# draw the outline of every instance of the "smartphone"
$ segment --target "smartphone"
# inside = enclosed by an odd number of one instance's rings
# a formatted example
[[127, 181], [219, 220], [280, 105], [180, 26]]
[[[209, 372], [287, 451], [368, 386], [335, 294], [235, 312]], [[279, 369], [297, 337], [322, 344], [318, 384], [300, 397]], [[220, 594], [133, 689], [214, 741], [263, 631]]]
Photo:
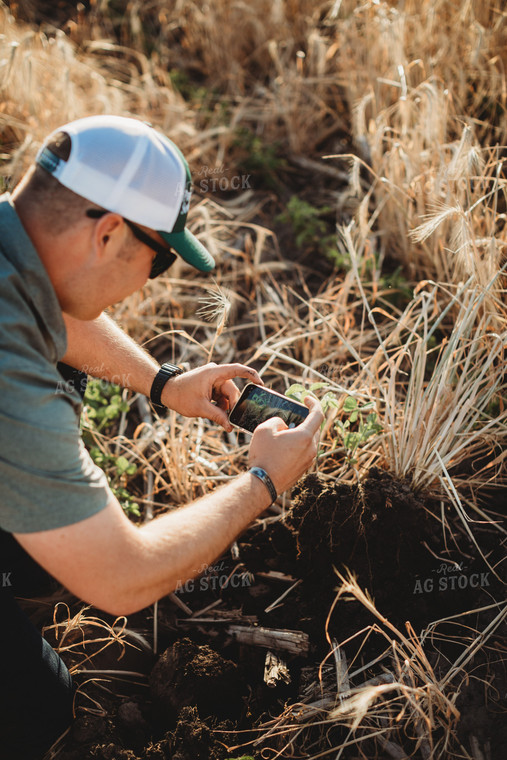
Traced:
[[243, 390], [237, 402], [229, 414], [229, 419], [232, 424], [250, 432], [254, 432], [255, 428], [267, 419], [274, 417], [281, 417], [290, 429], [301, 423], [309, 413], [309, 409], [304, 405], [289, 398], [275, 391], [269, 390], [264, 387], [250, 383]]

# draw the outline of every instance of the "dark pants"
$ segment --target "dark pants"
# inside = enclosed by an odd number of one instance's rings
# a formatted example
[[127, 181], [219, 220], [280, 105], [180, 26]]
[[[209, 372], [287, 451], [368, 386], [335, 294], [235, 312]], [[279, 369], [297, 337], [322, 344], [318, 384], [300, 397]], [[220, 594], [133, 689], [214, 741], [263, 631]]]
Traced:
[[62, 660], [43, 638], [40, 633], [17, 603], [15, 596], [32, 596], [49, 591], [51, 579], [29, 556], [9, 533], [0, 532], [0, 760], [39, 760], [49, 748], [71, 723], [74, 689], [71, 677]]
[[[24, 550], [10, 533], [0, 530], [0, 760], [40, 760], [49, 748], [71, 723], [74, 688], [70, 674], [62, 660], [45, 640], [16, 601], [16, 597], [31, 597], [47, 593], [53, 589], [53, 580]], [[63, 367], [63, 374], [66, 380], [73, 380], [72, 369]], [[83, 389], [82, 376], [78, 374], [77, 379], [81, 384], [79, 390]]]

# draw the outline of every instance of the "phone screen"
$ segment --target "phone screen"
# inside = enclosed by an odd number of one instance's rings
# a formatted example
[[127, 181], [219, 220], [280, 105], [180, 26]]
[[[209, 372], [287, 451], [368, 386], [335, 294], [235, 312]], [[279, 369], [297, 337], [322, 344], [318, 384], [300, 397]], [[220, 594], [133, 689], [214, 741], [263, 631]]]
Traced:
[[254, 384], [249, 384], [244, 389], [238, 401], [232, 410], [229, 417], [231, 423], [252, 433], [257, 426], [266, 420], [274, 416], [282, 418], [289, 428], [293, 428], [302, 422], [309, 412], [307, 407], [282, 395]]

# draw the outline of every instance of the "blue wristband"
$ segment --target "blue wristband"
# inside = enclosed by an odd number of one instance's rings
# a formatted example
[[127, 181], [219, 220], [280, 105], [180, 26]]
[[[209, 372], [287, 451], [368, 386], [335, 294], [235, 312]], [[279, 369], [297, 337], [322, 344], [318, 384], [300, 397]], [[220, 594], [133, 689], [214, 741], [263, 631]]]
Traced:
[[275, 487], [271, 479], [267, 473], [263, 468], [257, 467], [252, 467], [248, 470], [251, 473], [263, 482], [267, 488], [270, 494], [273, 504], [276, 500], [278, 495]]

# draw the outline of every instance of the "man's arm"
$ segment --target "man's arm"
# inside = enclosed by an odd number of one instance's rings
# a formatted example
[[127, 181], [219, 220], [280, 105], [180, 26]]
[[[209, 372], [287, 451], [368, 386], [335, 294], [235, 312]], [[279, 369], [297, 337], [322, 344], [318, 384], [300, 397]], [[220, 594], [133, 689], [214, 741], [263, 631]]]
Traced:
[[67, 332], [67, 351], [62, 361], [92, 376], [112, 382], [128, 389], [148, 395], [154, 378], [159, 368], [158, 362], [144, 350], [121, 329], [110, 317], [104, 313], [94, 321], [82, 321], [63, 314]]
[[[196, 575], [203, 564], [211, 564], [247, 525], [268, 507], [271, 500], [265, 485], [251, 473], [247, 472], [236, 478], [232, 482], [187, 506], [175, 510], [139, 528], [127, 519], [116, 499], [96, 515], [67, 527], [27, 534], [16, 534], [16, 538], [31, 556], [78, 597], [112, 614], [129, 614], [147, 606], [176, 588], [178, 584]], [[274, 418], [262, 424], [253, 435], [249, 455], [249, 465], [262, 467], [269, 473], [279, 494], [288, 489], [309, 467], [315, 458], [323, 415], [316, 399], [308, 398], [309, 414], [303, 423], [294, 429], [288, 429], [281, 419]]]
[[[120, 328], [114, 321], [105, 314], [92, 321], [81, 321], [63, 314], [67, 330], [68, 349], [62, 361], [95, 377], [109, 381], [149, 397], [153, 380], [159, 369], [158, 363]], [[161, 399], [164, 405], [187, 417], [204, 417], [223, 426], [228, 431], [232, 430], [226, 411], [233, 406], [240, 394], [232, 379], [237, 376], [262, 385], [262, 380], [255, 370], [240, 364], [218, 365], [211, 363], [170, 379], [163, 388]]]

